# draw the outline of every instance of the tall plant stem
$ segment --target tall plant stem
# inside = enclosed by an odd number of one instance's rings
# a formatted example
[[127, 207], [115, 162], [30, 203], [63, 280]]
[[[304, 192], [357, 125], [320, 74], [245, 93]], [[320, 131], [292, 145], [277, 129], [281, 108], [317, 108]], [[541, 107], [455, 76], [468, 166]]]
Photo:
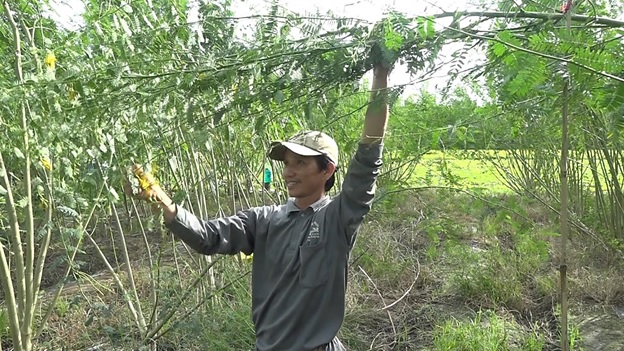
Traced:
[[[568, 335], [568, 310], [567, 287], [567, 243], [569, 235], [569, 225], [568, 221], [569, 217], [568, 208], [568, 150], [569, 146], [568, 125], [569, 101], [569, 72], [565, 71], [564, 78], [562, 96], [562, 140], [560, 172], [561, 216], [561, 253], [560, 276], [561, 306], [561, 347], [562, 351], [568, 351], [569, 346]], [[570, 34], [571, 18], [572, 8], [569, 8], [566, 15], [566, 24], [568, 36]], [[567, 3], [571, 4], [571, 0]]]
[[[17, 243], [13, 242], [8, 250], [0, 240], [0, 260], [1, 264], [0, 271], [0, 278], [2, 284], [9, 322], [9, 331], [11, 335], [13, 344], [16, 350], [20, 350], [19, 345], [23, 344], [19, 325], [20, 319], [20, 306], [18, 301], [16, 301], [15, 290], [13, 282], [11, 278], [11, 268], [7, 259], [5, 252], [10, 250], [17, 260], [20, 254], [17, 250], [21, 250], [21, 242], [19, 248], [16, 248]], [[0, 151], [0, 175], [3, 181], [6, 192], [5, 196], [7, 212], [9, 213], [9, 218], [11, 229], [11, 238], [14, 242], [16, 236], [19, 240], [19, 226], [13, 194], [2, 154]], [[18, 294], [23, 292], [23, 287], [19, 291], [21, 284], [18, 276], [17, 278]], [[16, 276], [20, 273], [16, 272]]]
[[[32, 191], [30, 167], [31, 166], [28, 121], [26, 113], [26, 101], [22, 101], [20, 105], [24, 148], [23, 153], [25, 157], [24, 174], [23, 182], [27, 200], [26, 211], [26, 247], [25, 258], [20, 233], [17, 216], [12, 219], [12, 236], [13, 242], [11, 247], [16, 260], [16, 271], [15, 275], [17, 286], [17, 312], [19, 317], [21, 340], [18, 345], [14, 345], [16, 350], [32, 350], [32, 321], [35, 308], [34, 303], [33, 278], [34, 252], [34, 219], [32, 203]], [[17, 80], [20, 86], [23, 82], [21, 42], [21, 36], [8, 1], [4, 1], [3, 6], [13, 33], [15, 62], [15, 71]], [[16, 214], [15, 207], [12, 212]]]

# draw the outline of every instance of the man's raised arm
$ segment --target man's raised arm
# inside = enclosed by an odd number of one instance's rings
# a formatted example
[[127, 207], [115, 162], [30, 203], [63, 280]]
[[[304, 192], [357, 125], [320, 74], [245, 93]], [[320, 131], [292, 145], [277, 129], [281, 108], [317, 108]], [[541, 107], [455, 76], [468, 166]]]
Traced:
[[371, 89], [370, 102], [367, 108], [361, 142], [367, 144], [381, 143], [385, 134], [388, 116], [388, 81], [389, 69], [379, 64], [373, 68], [373, 80]]

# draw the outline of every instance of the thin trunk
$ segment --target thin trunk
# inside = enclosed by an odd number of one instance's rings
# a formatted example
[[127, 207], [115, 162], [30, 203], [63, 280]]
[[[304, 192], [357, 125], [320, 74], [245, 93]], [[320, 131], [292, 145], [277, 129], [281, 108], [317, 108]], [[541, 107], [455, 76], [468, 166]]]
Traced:
[[117, 227], [122, 246], [124, 261], [132, 295], [136, 306], [138, 326], [142, 334], [146, 332], [147, 328], [143, 312], [142, 313], [141, 305], [136, 285], [129, 255], [126, 242], [124, 235], [124, 231], [116, 208], [114, 204], [115, 203], [111, 203], [113, 213]]
[[[151, 289], [151, 296], [153, 305], [156, 306], [157, 298], [156, 293], [157, 295], [156, 280], [153, 272], [154, 266], [153, 258], [150, 247], [150, 241], [147, 236], [145, 229], [141, 220], [139, 212], [134, 199], [131, 199], [132, 205], [133, 210], [137, 217], [138, 223], [146, 250], [148, 260], [149, 268], [150, 285]], [[160, 226], [160, 222], [155, 225]]]
[[[31, 310], [36, 308], [32, 305], [34, 296], [33, 287], [34, 241], [34, 222], [32, 204], [32, 194], [30, 168], [30, 156], [28, 130], [28, 123], [26, 113], [25, 100], [21, 104], [21, 118], [22, 122], [25, 162], [25, 174], [24, 185], [27, 197], [26, 232], [26, 254], [24, 260], [24, 254], [16, 211], [13, 203], [7, 205], [13, 207], [9, 209], [12, 219], [11, 218], [13, 232], [12, 239], [14, 239], [11, 246], [16, 263], [15, 273], [17, 286], [17, 313], [19, 318], [21, 342], [14, 346], [18, 350], [24, 350], [28, 351], [32, 349], [32, 317]], [[13, 33], [16, 77], [19, 85], [23, 84], [21, 42], [21, 36], [10, 7], [8, 1], [3, 1], [4, 9]]]
[[[35, 248], [34, 235], [34, 219], [32, 195], [32, 187], [30, 167], [31, 166], [30, 151], [30, 146], [28, 128], [28, 123], [26, 113], [25, 103], [22, 103], [21, 109], [22, 121], [22, 125], [24, 132], [23, 143], [24, 141], [25, 167], [25, 187], [27, 200], [26, 229], [26, 241], [25, 274], [25, 302], [23, 314], [24, 318], [22, 326], [22, 337], [24, 342], [29, 344], [32, 339], [32, 327], [34, 314], [36, 307], [34, 303], [36, 292], [33, 288]], [[30, 346], [26, 346], [26, 349], [30, 349]]]
[[[48, 181], [47, 187], [45, 191], [48, 203], [46, 214], [46, 221], [45, 225], [47, 228], [41, 243], [35, 267], [34, 278], [34, 284], [33, 289], [35, 293], [33, 297], [33, 308], [31, 311], [31, 321], [34, 317], [34, 313], [38, 304], [38, 292], [40, 287], [47, 254], [52, 234], [52, 228], [53, 200], [52, 194], [53, 184], [52, 177], [47, 176]], [[34, 331], [33, 338], [38, 334], [36, 330]]]
[[[568, 190], [568, 177], [567, 173], [568, 153], [569, 144], [568, 127], [569, 99], [569, 84], [570, 82], [569, 71], [564, 73], [564, 79], [562, 97], [562, 138], [560, 182], [561, 191], [560, 195], [561, 199], [561, 263], [560, 267], [561, 313], [561, 343], [562, 351], [568, 351], [569, 347], [568, 334], [568, 309], [567, 286], [567, 243], [569, 234]], [[571, 13], [573, 9], [569, 7], [566, 17], [567, 34], [570, 34], [571, 17]], [[568, 0], [568, 4], [571, 7], [571, 0]]]
[[568, 314], [567, 287], [567, 241], [569, 236], [568, 209], [567, 164], [568, 158], [568, 82], [566, 78], [563, 89], [562, 130], [561, 168], [560, 172], [561, 220], [561, 262], [560, 266], [561, 300], [561, 335], [562, 351], [567, 351], [569, 346], [568, 339]]
[[[9, 251], [0, 240], [0, 260], [1, 264], [0, 271], [0, 278], [2, 283], [9, 322], [9, 329], [15, 349], [19, 351], [22, 340], [19, 324], [20, 320], [20, 315], [19, 304], [16, 300], [14, 285], [11, 276], [11, 268], [6, 256], [5, 251]], [[16, 232], [19, 238], [19, 227], [12, 190], [2, 154], [0, 151], [0, 175], [4, 183], [4, 187], [7, 192], [5, 195], [6, 201], [6, 207], [11, 225], [11, 238], [15, 237]], [[18, 290], [20, 286], [20, 281], [17, 277]], [[17, 243], [11, 243], [12, 248]]]
[[213, 195], [216, 201], [217, 211], [217, 215], [222, 217], [223, 213], [222, 206], [220, 199], [220, 195], [219, 180], [217, 174], [218, 164], [217, 166], [216, 157], [214, 151], [214, 147], [211, 147], [209, 151], [212, 167], [212, 173], [213, 177], [212, 177], [214, 184], [214, 193]]

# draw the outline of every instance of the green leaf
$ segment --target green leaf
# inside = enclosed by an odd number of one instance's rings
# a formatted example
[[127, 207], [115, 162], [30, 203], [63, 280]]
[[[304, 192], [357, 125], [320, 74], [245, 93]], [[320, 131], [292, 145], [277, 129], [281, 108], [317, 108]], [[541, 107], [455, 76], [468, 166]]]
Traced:
[[23, 153], [19, 148], [15, 147], [14, 148], [14, 152], [16, 156], [17, 157], [21, 159], [25, 159], [25, 155]]
[[83, 235], [83, 231], [77, 228], [63, 228], [61, 231], [62, 238], [65, 240], [72, 240], [77, 241], [81, 239]]
[[178, 204], [182, 204], [185, 199], [186, 199], [187, 195], [186, 191], [182, 190], [178, 191], [173, 195], [172, 201]]
[[492, 46], [492, 51], [497, 57], [501, 57], [506, 51], [507, 49], [505, 45], [497, 42], [494, 42]]
[[425, 24], [426, 20], [422, 17], [419, 17], [417, 21], [417, 27], [418, 35], [422, 38], [427, 38], [427, 29], [428, 25]]
[[400, 34], [396, 33], [393, 28], [389, 25], [387, 25], [386, 30], [384, 34], [384, 44], [387, 49], [394, 51], [400, 49], [403, 43], [403, 39]]
[[437, 130], [432, 135], [431, 146], [429, 146], [433, 149], [437, 149], [439, 146], [440, 139], [441, 135], [441, 131]]
[[278, 105], [281, 105], [283, 101], [284, 97], [284, 92], [283, 94], [282, 90], [278, 90], [276, 93], [274, 98]]
[[254, 133], [257, 135], [261, 134], [264, 130], [265, 128], [266, 114], [262, 113], [256, 120], [256, 122], [254, 126]]
[[[180, 13], [184, 13], [188, 8], [188, 1], [186, 0], [178, 0], [173, 3], [177, 5], [176, 8]], [[218, 7], [219, 3], [220, 2], [214, 2]]]
[[497, 34], [498, 39], [504, 42], [510, 42], [513, 35], [510, 31], [506, 30], [503, 30]]
[[17, 202], [16, 206], [20, 208], [25, 208], [27, 205], [29, 201], [28, 197], [23, 197]]
[[427, 37], [428, 39], [436, 37], [435, 36], [435, 23], [433, 18], [427, 18], [426, 25], [426, 29]]
[[69, 217], [75, 218], [79, 218], [80, 217], [78, 213], [78, 212], [71, 208], [66, 206], [58, 206], [57, 209], [63, 214]]
[[0, 195], [2, 195], [2, 196], [7, 194], [8, 192], [1, 184], [0, 187]]

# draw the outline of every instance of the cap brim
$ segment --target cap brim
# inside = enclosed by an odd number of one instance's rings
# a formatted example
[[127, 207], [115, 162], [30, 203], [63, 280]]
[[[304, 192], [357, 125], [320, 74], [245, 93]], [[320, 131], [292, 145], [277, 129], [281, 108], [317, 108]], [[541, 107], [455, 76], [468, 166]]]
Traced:
[[272, 143], [268, 154], [269, 158], [279, 161], [283, 161], [285, 153], [287, 149], [291, 151], [296, 154], [303, 156], [314, 156], [323, 155], [323, 153], [301, 145], [290, 142], [285, 141], [281, 142], [277, 141]]

